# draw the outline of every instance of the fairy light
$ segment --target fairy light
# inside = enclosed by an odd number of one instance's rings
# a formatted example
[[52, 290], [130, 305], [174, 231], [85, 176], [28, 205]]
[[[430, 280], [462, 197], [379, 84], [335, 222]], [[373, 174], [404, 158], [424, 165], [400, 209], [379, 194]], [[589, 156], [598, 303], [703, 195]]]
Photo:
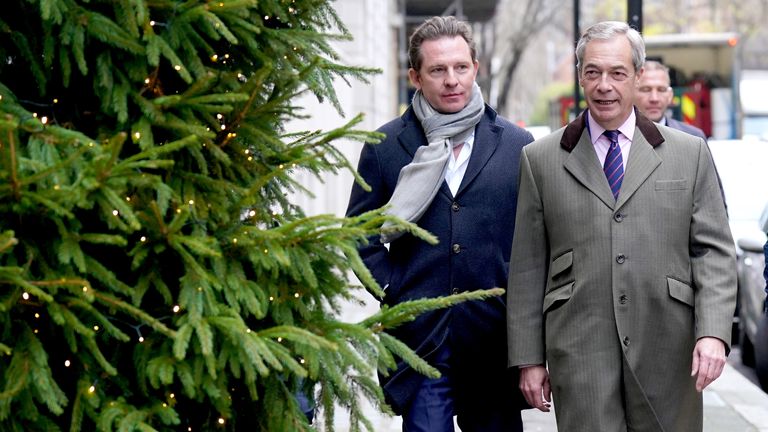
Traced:
[[140, 240], [141, 242], [145, 242], [147, 241], [147, 237], [145, 236], [141, 236]]
[[174, 393], [170, 393], [169, 397], [172, 399], [176, 398], [175, 397], [175, 394]]
[[218, 55], [214, 54], [209, 58], [214, 62], [217, 62], [218, 60]]
[[281, 343], [283, 339], [282, 337], [278, 337], [277, 341], [280, 343]]
[[141, 133], [139, 132], [135, 132], [134, 135], [135, 139], [138, 140], [141, 138]]
[[225, 59], [229, 59], [230, 57], [230, 56], [228, 53], [224, 55], [224, 57]]
[[256, 213], [255, 210], [250, 210], [249, 215], [251, 217], [255, 217]]
[[177, 210], [176, 208], [176, 213], [179, 214], [183, 211], [179, 208]]
[[161, 405], [165, 408], [167, 407], [167, 404], [165, 402]]
[[48, 122], [48, 118], [47, 116], [43, 116], [42, 118], [41, 116], [41, 120], [42, 124], [47, 124]]
[[172, 310], [173, 310], [174, 313], [178, 313], [180, 311], [180, 307], [179, 305], [175, 305]]
[[98, 331], [99, 330], [99, 326], [98, 325], [94, 325], [93, 327], [94, 331]]
[[39, 313], [35, 313], [34, 316], [37, 320], [38, 319], [40, 318], [40, 314]]
[[116, 209], [112, 211], [112, 213], [114, 216], [118, 216], [119, 213], [118, 210], [117, 211]]
[[65, 359], [64, 366], [66, 367], [70, 367], [71, 365], [71, 361], [67, 359], [66, 361]]
[[247, 328], [246, 331], [246, 333], [251, 333], [252, 332], [250, 328]]
[[143, 343], [144, 341], [143, 335], [142, 337], [141, 335], [138, 339], [139, 344], [140, 343]]
[[60, 188], [60, 185], [56, 184], [55, 186], [54, 184], [54, 190], [60, 190], [61, 186]]
[[192, 199], [191, 198], [188, 202], [189, 205], [194, 205], [194, 200]]
[[251, 157], [250, 155], [247, 159], [248, 161], [252, 161], [253, 159], [252, 155]]
[[22, 298], [25, 300], [29, 300], [29, 297], [30, 299], [29, 293], [25, 292], [22, 293]]
[[274, 297], [272, 296], [270, 296], [269, 299], [270, 302], [274, 301]]
[[294, 294], [294, 296], [295, 298], [299, 298], [300, 296], [300, 295], [298, 292]]
[[221, 113], [217, 113], [216, 117], [218, 117], [216, 118], [220, 120], [224, 117], [223, 116]]
[[183, 68], [179, 65], [175, 65], [174, 68], [177, 71], [179, 71]]
[[225, 130], [226, 129], [226, 125], [223, 124], [220, 126], [221, 130]]
[[233, 240], [233, 244], [234, 242], [235, 244], [239, 241], [238, 240], [237, 238], [233, 238], [232, 242]]
[[151, 26], [155, 26], [156, 24], [157, 23], [153, 20], [151, 20], [150, 23]]
[[94, 393], [95, 391], [95, 386], [93, 385], [91, 385], [88, 390], [89, 393]]
[[224, 418], [220, 418], [219, 417], [218, 422], [220, 425], [224, 425], [225, 424], [225, 420]]
[[280, 170], [284, 169], [284, 165], [282, 164], [281, 163], [278, 167]]
[[149, 84], [150, 82], [150, 78], [146, 78], [144, 81], [145, 84]]
[[127, 196], [129, 197], [126, 197], [126, 201], [129, 202], [131, 201], [131, 197]]
[[38, 115], [36, 112], [32, 114], [35, 119], [36, 117], [37, 119]]
[[305, 359], [303, 358], [301, 358], [300, 361], [301, 364], [305, 364]]
[[83, 286], [82, 289], [83, 292], [87, 292], [88, 291], [88, 287], [87, 286]]

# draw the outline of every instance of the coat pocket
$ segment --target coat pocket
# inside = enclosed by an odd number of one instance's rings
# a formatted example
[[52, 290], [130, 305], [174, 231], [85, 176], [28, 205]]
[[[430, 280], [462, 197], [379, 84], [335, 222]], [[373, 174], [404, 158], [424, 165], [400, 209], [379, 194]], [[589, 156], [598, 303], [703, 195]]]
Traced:
[[543, 304], [543, 314], [555, 309], [570, 299], [575, 282], [571, 282], [555, 288], [545, 294]]
[[550, 265], [549, 272], [549, 277], [550, 281], [554, 281], [562, 276], [567, 272], [571, 272], [570, 271], [573, 265], [573, 250], [568, 250], [553, 260]]
[[694, 307], [695, 301], [695, 297], [693, 288], [689, 285], [681, 281], [669, 277], [667, 278], [668, 286], [669, 296], [689, 306]]
[[655, 183], [655, 190], [660, 191], [666, 191], [683, 190], [688, 189], [687, 180], [685, 179], [681, 179], [677, 180], [657, 180]]

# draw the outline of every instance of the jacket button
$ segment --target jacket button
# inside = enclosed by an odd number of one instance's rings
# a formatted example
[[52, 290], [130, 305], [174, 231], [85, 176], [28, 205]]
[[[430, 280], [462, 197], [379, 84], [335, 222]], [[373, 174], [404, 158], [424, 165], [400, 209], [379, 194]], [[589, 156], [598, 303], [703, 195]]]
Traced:
[[624, 217], [624, 215], [620, 213], [616, 213], [614, 216], [614, 220], [619, 223], [623, 221]]
[[454, 287], [451, 292], [453, 295], [454, 293], [454, 295], [459, 293], [460, 292], [458, 288]]
[[460, 208], [459, 204], [457, 202], [453, 202], [451, 206], [451, 208], [454, 212], [458, 212]]
[[626, 304], [628, 299], [626, 295], [621, 295], [619, 299], [620, 304]]
[[460, 252], [461, 248], [461, 246], [457, 243], [452, 245], [452, 249], [453, 253], [458, 254]]
[[619, 264], [623, 264], [626, 260], [626, 259], [625, 255], [621, 254], [616, 257], [616, 262]]
[[623, 342], [623, 343], [625, 346], [629, 346], [630, 345], [630, 341], [629, 337], [624, 337]]

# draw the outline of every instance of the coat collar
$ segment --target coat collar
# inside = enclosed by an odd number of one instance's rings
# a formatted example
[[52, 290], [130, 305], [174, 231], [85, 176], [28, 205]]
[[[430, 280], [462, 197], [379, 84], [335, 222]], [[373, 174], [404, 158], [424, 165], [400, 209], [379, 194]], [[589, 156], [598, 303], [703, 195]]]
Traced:
[[[457, 198], [478, 175], [496, 150], [499, 142], [501, 129], [495, 122], [497, 115], [496, 111], [486, 104], [483, 116], [476, 127], [473, 147], [466, 171], [456, 195]], [[404, 127], [398, 136], [398, 141], [403, 148], [412, 158], [419, 146], [428, 145], [423, 129], [410, 106], [401, 117]], [[439, 192], [445, 194], [449, 197], [452, 197], [450, 190], [444, 181]]]
[[608, 206], [618, 210], [638, 189], [661, 163], [661, 159], [654, 150], [665, 140], [654, 123], [636, 111], [637, 118], [636, 133], [635, 133], [627, 163], [627, 167], [618, 200], [615, 201], [597, 157], [596, 153], [586, 130], [586, 117], [584, 113], [566, 127], [560, 142], [561, 147], [570, 153], [564, 164], [565, 168], [580, 182]]
[[[586, 127], [587, 120], [586, 115], [586, 111], [583, 111], [576, 119], [567, 125], [561, 139], [560, 146], [571, 153], [578, 143]], [[636, 121], [636, 127], [641, 133], [650, 145], [655, 148], [665, 140], [654, 123], [642, 114], [635, 107]]]

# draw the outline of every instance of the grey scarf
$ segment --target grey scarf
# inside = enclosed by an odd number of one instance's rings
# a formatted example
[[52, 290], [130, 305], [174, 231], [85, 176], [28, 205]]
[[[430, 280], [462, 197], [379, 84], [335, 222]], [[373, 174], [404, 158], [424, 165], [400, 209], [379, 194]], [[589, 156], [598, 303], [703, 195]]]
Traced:
[[[421, 123], [429, 145], [419, 147], [410, 163], [401, 169], [396, 186], [388, 203], [389, 207], [386, 213], [414, 223], [418, 221], [432, 202], [444, 180], [445, 172], [454, 143], [462, 143], [471, 135], [482, 117], [485, 108], [482, 94], [478, 85], [474, 83], [469, 103], [459, 112], [448, 114], [439, 113], [429, 104], [420, 91], [415, 94], [412, 103], [415, 114]], [[389, 243], [399, 237], [404, 233], [385, 222], [382, 227], [381, 243]]]

